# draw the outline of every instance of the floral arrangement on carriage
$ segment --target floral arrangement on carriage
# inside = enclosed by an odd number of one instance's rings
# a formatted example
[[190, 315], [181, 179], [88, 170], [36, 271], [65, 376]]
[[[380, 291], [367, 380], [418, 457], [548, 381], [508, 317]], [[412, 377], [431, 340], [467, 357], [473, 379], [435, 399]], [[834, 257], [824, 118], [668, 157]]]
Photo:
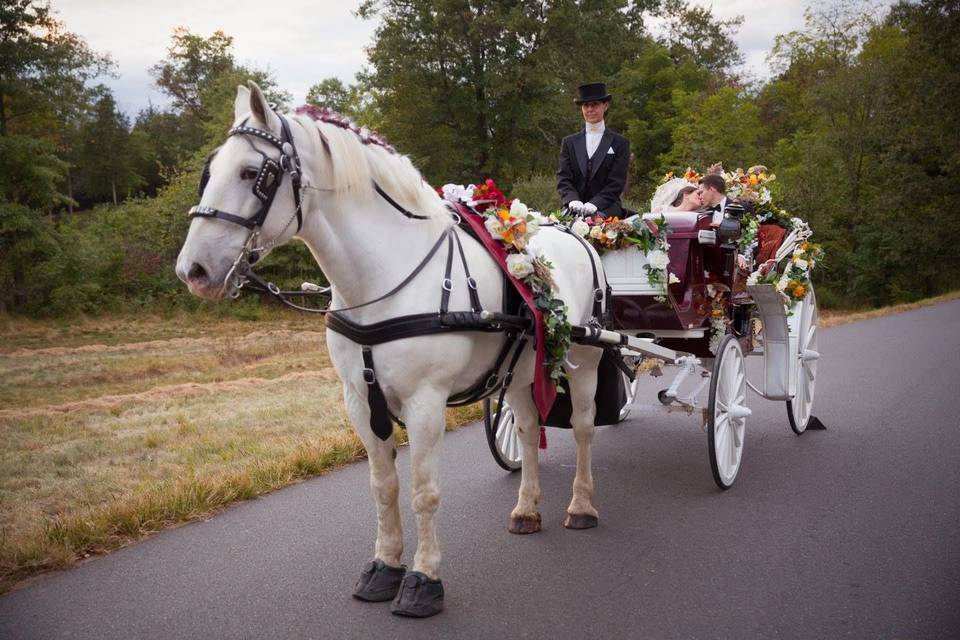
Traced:
[[[556, 296], [552, 273], [553, 266], [530, 241], [543, 223], [556, 222], [529, 208], [518, 199], [507, 199], [493, 179], [488, 179], [478, 184], [463, 185], [449, 184], [437, 188], [438, 194], [444, 199], [467, 206], [484, 217], [484, 225], [490, 236], [499, 241], [506, 251], [506, 262], [509, 273], [530, 288], [537, 308], [543, 314], [545, 334], [545, 362], [552, 382], [557, 383], [564, 377], [563, 363], [571, 343], [571, 329], [565, 304]], [[560, 393], [563, 389], [557, 384], [557, 389]]]
[[[707, 169], [706, 173], [720, 175], [724, 180], [728, 199], [744, 206], [744, 213], [741, 219], [742, 231], [737, 243], [739, 250], [751, 272], [746, 284], [773, 284], [782, 295], [786, 306], [790, 308], [803, 299], [810, 288], [810, 274], [815, 265], [823, 256], [823, 247], [808, 240], [813, 232], [805, 221], [789, 213], [777, 205], [770, 184], [776, 181], [776, 175], [763, 165], [754, 165], [745, 170], [741, 168], [726, 172], [720, 162]], [[689, 166], [682, 176], [693, 185], [698, 184], [702, 176]], [[668, 172], [663, 181], [673, 178], [674, 172]], [[768, 231], [775, 227], [783, 230], [778, 232]], [[779, 251], [784, 247], [791, 250]]]

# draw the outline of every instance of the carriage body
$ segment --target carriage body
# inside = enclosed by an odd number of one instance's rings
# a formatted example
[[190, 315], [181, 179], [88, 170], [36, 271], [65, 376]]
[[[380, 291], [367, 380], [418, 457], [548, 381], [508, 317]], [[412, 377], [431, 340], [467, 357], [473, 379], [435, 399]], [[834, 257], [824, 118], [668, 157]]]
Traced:
[[719, 244], [715, 228], [711, 227], [712, 215], [700, 213], [674, 212], [663, 214], [671, 228], [669, 237], [669, 272], [677, 280], [666, 287], [666, 296], [661, 286], [650, 282], [644, 253], [631, 249], [608, 252], [601, 257], [610, 290], [608, 324], [611, 329], [629, 334], [653, 335], [662, 346], [705, 358], [710, 358], [711, 300], [708, 291], [708, 284], [717, 284], [737, 294], [736, 305], [726, 305], [724, 309], [729, 326], [734, 327], [740, 335], [742, 349], [752, 351], [752, 339], [746, 328], [746, 310], [751, 302], [745, 288], [746, 273], [736, 268], [735, 246]]
[[[674, 212], [663, 215], [670, 227], [667, 271], [674, 276], [666, 287], [650, 280], [646, 254], [635, 248], [608, 251], [600, 256], [609, 291], [604, 326], [612, 335], [631, 340], [633, 345], [619, 347], [621, 361], [612, 366], [610, 357], [601, 360], [596, 398], [598, 425], [621, 422], [633, 412], [676, 411], [701, 414], [707, 431], [711, 468], [715, 482], [722, 490], [731, 487], [740, 467], [746, 419], [752, 413], [746, 406], [747, 387], [768, 400], [785, 401], [790, 426], [799, 436], [809, 424], [820, 425], [810, 413], [817, 365], [817, 306], [812, 287], [805, 299], [786, 309], [782, 295], [770, 284], [747, 285], [748, 272], [737, 267], [736, 238], [721, 238], [709, 214]], [[512, 470], [520, 467], [519, 448], [510, 431], [510, 413], [494, 427], [492, 411], [488, 402], [485, 419], [489, 446], [499, 466]], [[676, 373], [668, 387], [660, 390], [654, 402], [640, 401], [640, 363], [653, 359], [674, 367]], [[565, 407], [563, 393], [545, 425], [568, 427], [569, 407]], [[755, 355], [763, 361], [756, 386], [747, 379], [746, 356]], [[634, 348], [639, 339], [670, 353], [666, 358]], [[788, 236], [781, 246], [772, 248], [785, 256], [793, 250]], [[724, 291], [723, 304], [714, 304], [716, 291]], [[713, 318], [716, 309], [721, 309], [722, 318]]]

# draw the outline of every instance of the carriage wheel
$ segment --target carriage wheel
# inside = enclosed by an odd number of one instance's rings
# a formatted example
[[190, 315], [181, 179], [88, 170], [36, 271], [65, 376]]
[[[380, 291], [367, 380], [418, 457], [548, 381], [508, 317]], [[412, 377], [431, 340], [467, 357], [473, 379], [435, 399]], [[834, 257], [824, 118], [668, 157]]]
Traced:
[[711, 378], [707, 420], [708, 445], [711, 468], [716, 484], [724, 490], [732, 486], [740, 466], [744, 441], [746, 419], [752, 412], [745, 406], [746, 390], [745, 361], [739, 342], [735, 336], [727, 335], [721, 342], [718, 349]]
[[797, 365], [799, 369], [797, 377], [796, 392], [794, 398], [786, 402], [789, 422], [791, 428], [798, 436], [806, 430], [810, 420], [815, 388], [818, 358], [817, 323], [818, 317], [816, 300], [812, 285], [802, 303], [798, 337]]
[[497, 464], [505, 470], [512, 472], [520, 469], [522, 465], [522, 451], [513, 411], [505, 401], [496, 430], [492, 424], [496, 416], [494, 406], [490, 399], [485, 399], [484, 404], [484, 425], [488, 446]]

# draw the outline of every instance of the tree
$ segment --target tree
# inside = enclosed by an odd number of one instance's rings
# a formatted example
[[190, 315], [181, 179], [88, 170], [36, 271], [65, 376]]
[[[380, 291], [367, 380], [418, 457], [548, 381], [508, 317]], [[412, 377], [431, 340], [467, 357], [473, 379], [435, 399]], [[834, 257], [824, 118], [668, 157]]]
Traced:
[[168, 49], [167, 58], [154, 65], [150, 70], [158, 87], [173, 99], [174, 110], [190, 114], [199, 120], [207, 120], [209, 115], [201, 98], [202, 91], [212, 78], [234, 68], [234, 60], [231, 50], [233, 38], [219, 30], [207, 38], [191, 33], [186, 27], [177, 27], [172, 36], [172, 42]]
[[131, 143], [130, 125], [128, 118], [118, 111], [112, 95], [106, 90], [96, 104], [90, 117], [80, 128], [82, 141], [78, 155], [79, 173], [82, 180], [82, 191], [87, 199], [97, 202], [108, 200], [117, 206], [121, 195], [128, 198], [136, 188], [143, 184], [143, 179], [135, 171], [136, 161]]
[[307, 103], [327, 108], [332, 111], [346, 114], [351, 111], [354, 98], [351, 94], [351, 89], [345, 86], [341, 80], [331, 76], [310, 87], [306, 97]]
[[[635, 57], [643, 31], [643, 11], [648, 4], [615, 0], [546, 0], [524, 3], [507, 0], [386, 0], [379, 2], [368, 0], [360, 6], [360, 17], [381, 19], [369, 54], [371, 67], [364, 79], [376, 96], [381, 129], [397, 147], [413, 156], [431, 181], [468, 180], [490, 175], [505, 181], [555, 166], [560, 137], [578, 127], [580, 117], [571, 102], [574, 87], [584, 81], [611, 78], [624, 61]], [[591, 55], [570, 55], [574, 51], [589, 51]]]
[[712, 7], [691, 6], [684, 0], [666, 0], [659, 13], [666, 19], [667, 32], [662, 42], [668, 49], [675, 62], [679, 63], [689, 61], [713, 73], [715, 78], [720, 81], [736, 81], [736, 76], [734, 69], [743, 63], [743, 56], [733, 38], [743, 22], [743, 15], [722, 20], [713, 15]]
[[5, 0], [0, 6], [0, 136], [16, 133], [28, 133], [46, 137], [76, 116], [88, 97], [87, 81], [110, 70], [112, 64], [109, 57], [94, 53], [80, 37], [65, 30], [62, 23], [55, 19], [49, 5], [31, 0]]

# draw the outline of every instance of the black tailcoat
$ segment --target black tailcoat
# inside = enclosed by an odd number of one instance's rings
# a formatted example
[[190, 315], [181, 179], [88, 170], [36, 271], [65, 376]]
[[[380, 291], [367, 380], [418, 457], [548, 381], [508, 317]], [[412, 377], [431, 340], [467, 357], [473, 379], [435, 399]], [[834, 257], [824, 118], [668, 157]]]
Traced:
[[594, 203], [600, 213], [609, 216], [622, 216], [621, 195], [625, 187], [629, 162], [629, 143], [626, 138], [609, 129], [605, 129], [598, 146], [592, 157], [587, 158], [585, 129], [566, 137], [562, 141], [559, 163], [557, 189], [564, 206], [575, 200]]

